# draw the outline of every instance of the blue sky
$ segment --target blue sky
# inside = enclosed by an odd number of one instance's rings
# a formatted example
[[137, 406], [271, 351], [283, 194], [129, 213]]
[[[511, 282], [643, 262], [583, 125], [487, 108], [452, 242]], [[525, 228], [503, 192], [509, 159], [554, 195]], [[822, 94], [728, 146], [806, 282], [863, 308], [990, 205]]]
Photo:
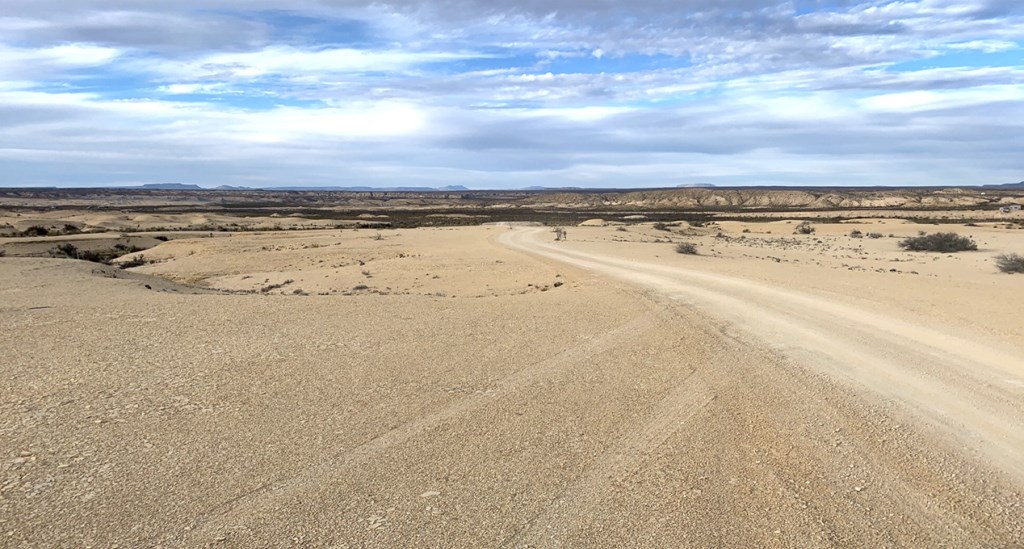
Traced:
[[827, 1], [683, 0], [586, 1], [574, 0], [463, 0], [354, 2], [345, 0], [299, 0], [286, 4], [264, 0], [5, 0], [0, 19], [0, 186], [83, 186], [173, 182], [262, 186], [321, 185], [516, 187], [532, 186], [645, 187], [701, 183], [725, 185], [966, 185], [1024, 180], [1024, 4], [1016, 0]]

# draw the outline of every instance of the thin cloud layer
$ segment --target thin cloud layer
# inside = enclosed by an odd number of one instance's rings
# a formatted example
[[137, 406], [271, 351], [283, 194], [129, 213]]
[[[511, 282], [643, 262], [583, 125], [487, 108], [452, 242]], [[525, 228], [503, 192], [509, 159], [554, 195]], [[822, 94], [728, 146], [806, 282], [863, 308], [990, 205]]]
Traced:
[[549, 185], [640, 187], [702, 182], [721, 184], [976, 184], [1021, 180], [1024, 120], [1024, 10], [1018, 2], [999, 0], [844, 1], [642, 0], [631, 2], [437, 0], [432, 2], [297, 1], [285, 11], [270, 1], [8, 0], [0, 22], [0, 185], [87, 185], [179, 181], [211, 185], [462, 185], [485, 188]]

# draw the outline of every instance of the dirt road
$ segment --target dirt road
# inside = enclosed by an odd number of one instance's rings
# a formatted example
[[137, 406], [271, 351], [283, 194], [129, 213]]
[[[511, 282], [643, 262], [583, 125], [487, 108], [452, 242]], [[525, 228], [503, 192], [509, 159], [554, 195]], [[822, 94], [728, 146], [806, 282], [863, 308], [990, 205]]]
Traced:
[[[773, 287], [753, 280], [707, 273], [681, 266], [627, 260], [608, 252], [583, 251], [571, 242], [553, 242], [547, 229], [517, 229], [499, 236], [498, 241], [512, 248], [621, 280], [664, 296], [675, 302], [665, 307], [696, 308], [723, 322], [723, 334], [746, 345], [773, 349], [777, 355], [801, 365], [806, 375], [831, 381], [856, 395], [855, 399], [868, 401], [926, 446], [908, 452], [900, 461], [905, 465], [877, 471], [883, 482], [906, 483], [929, 451], [957, 461], [958, 466], [944, 460], [938, 473], [952, 478], [975, 477], [979, 483], [997, 479], [1018, 490], [1024, 483], [1024, 363], [1019, 345], [1001, 348], [975, 342], [967, 334], [944, 331], [900, 317], [897, 311], [864, 310], [835, 297]], [[914, 520], [925, 520], [935, 506], [957, 507], [940, 489], [909, 497], [901, 504], [914, 506], [921, 514]], [[802, 393], [803, 399], [829, 409], [848, 394], [814, 392], [813, 384], [798, 382], [791, 388]], [[723, 360], [721, 368], [703, 375], [730, 376], [729, 364]], [[772, 363], [766, 363], [762, 375], [772, 376]], [[973, 510], [964, 508], [956, 511], [968, 517]], [[1009, 502], [1019, 512], [1020, 500]]]

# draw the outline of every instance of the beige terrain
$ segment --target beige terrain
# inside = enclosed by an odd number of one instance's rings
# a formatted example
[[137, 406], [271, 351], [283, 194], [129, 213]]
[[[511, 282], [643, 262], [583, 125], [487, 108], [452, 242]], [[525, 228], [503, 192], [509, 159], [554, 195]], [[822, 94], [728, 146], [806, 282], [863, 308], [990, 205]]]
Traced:
[[[1024, 276], [1000, 274], [991, 261], [998, 252], [1024, 253], [1024, 231], [999, 222], [936, 227], [880, 217], [816, 224], [814, 234], [793, 234], [797, 221], [719, 222], [707, 226], [600, 223], [568, 228], [568, 241], [556, 242], [550, 228], [512, 225], [396, 230], [358, 229], [174, 234], [172, 239], [117, 261], [143, 256], [147, 263], [126, 270], [77, 260], [18, 256], [17, 246], [47, 247], [55, 237], [0, 240], [12, 252], [0, 261], [0, 372], [7, 381], [0, 405], [0, 546], [243, 547], [1024, 547]], [[980, 251], [955, 254], [910, 253], [897, 248], [899, 238], [942, 229], [971, 235]], [[699, 256], [676, 254], [672, 247], [683, 240], [698, 245]]]
[[685, 209], [713, 210], [718, 209], [774, 211], [792, 210], [811, 211], [873, 209], [888, 212], [893, 210], [954, 211], [961, 209], [983, 211], [990, 207], [1021, 203], [1024, 196], [1024, 183], [992, 187], [932, 188], [686, 188], [627, 190], [596, 190], [592, 189], [529, 191], [518, 190], [418, 192], [366, 191], [348, 192], [247, 190], [243, 191], [149, 190], [114, 188], [79, 189], [0, 189], [0, 204], [18, 207], [115, 208], [136, 213], [142, 208], [159, 211], [217, 212], [229, 215], [240, 207], [280, 212], [324, 209], [342, 211], [353, 208], [393, 210], [412, 209], [502, 210], [512, 208], [561, 208], [592, 211], [596, 209], [658, 211]]

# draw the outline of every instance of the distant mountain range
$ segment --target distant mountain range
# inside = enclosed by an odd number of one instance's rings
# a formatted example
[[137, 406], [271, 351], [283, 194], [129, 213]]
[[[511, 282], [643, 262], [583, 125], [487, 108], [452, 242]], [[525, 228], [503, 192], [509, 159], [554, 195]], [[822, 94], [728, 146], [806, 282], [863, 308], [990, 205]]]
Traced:
[[379, 187], [357, 186], [346, 187], [342, 186], [298, 186], [276, 187], [266, 187], [246, 190], [289, 191], [335, 191], [358, 192], [447, 192], [468, 191], [469, 189], [460, 185], [454, 185], [437, 188], [429, 187]]
[[342, 186], [298, 186], [276, 187], [252, 187], [228, 185], [222, 185], [211, 188], [205, 188], [194, 184], [172, 183], [152, 183], [126, 188], [134, 188], [150, 190], [213, 190], [236, 191], [326, 191], [369, 192], [394, 192], [398, 191], [417, 192], [446, 192], [469, 191], [467, 187], [459, 185], [447, 186], [438, 188], [428, 187], [388, 187], [384, 188], [363, 186], [346, 187]]
[[[173, 183], [151, 183], [126, 188], [132, 188], [150, 190], [174, 190], [193, 191], [210, 190], [233, 191], [276, 191], [349, 192], [457, 192], [472, 190], [462, 185], [453, 185], [436, 188], [432, 187], [408, 186], [386, 187], [352, 186], [296, 186], [254, 187], [227, 185], [223, 185], [211, 188], [206, 188], [195, 184]], [[561, 187], [529, 186], [517, 189], [508, 190], [532, 191], [574, 191], [595, 190], [581, 187]], [[974, 188], [998, 190], [999, 189], [1024, 189], [1024, 181], [1016, 183], [982, 185]], [[678, 185], [674, 188], [716, 188], [716, 185], [708, 183], [690, 183]], [[815, 187], [785, 187], [788, 188], [809, 190]], [[872, 188], [883, 189], [888, 187], [880, 186]], [[765, 188], [756, 187], [746, 187], [750, 189]], [[620, 189], [624, 190], [637, 190], [635, 189]]]
[[1024, 189], [1024, 181], [1016, 183], [1012, 183], [997, 185], [985, 185], [981, 187], [983, 188], [1006, 189]]
[[170, 183], [152, 183], [128, 188], [136, 188], [156, 190], [203, 190], [203, 188], [197, 185], [192, 184]]
[[[216, 187], [208, 188], [193, 184], [173, 183], [152, 183], [123, 188], [134, 188], [152, 190], [212, 190], [235, 191], [299, 191], [350, 192], [450, 192], [469, 191], [470, 189], [461, 185], [453, 185], [441, 187], [400, 186], [394, 187], [346, 186], [287, 186], [265, 187], [253, 187], [230, 185], [221, 185]], [[531, 186], [512, 190], [535, 191], [575, 191], [586, 190], [582, 187], [558, 187]]]

